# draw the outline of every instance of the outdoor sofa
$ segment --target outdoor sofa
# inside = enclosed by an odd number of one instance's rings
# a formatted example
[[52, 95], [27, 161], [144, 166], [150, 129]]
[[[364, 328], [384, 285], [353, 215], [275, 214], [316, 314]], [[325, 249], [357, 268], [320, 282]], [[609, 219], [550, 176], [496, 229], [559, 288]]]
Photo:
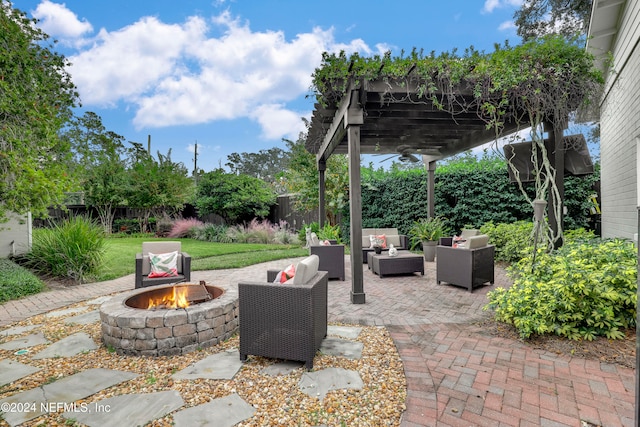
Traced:
[[408, 236], [399, 234], [398, 229], [396, 228], [364, 228], [362, 231], [362, 247], [363, 263], [367, 264], [367, 253], [376, 250], [372, 247], [371, 236], [384, 236], [387, 246], [382, 248], [382, 251], [388, 251], [390, 244], [393, 244], [396, 249], [401, 250], [409, 250], [409, 241]]

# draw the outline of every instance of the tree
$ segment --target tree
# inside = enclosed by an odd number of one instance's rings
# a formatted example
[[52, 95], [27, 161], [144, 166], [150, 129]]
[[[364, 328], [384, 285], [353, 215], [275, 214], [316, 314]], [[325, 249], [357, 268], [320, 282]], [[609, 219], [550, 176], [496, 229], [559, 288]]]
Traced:
[[[286, 171], [282, 174], [284, 185], [290, 193], [295, 194], [294, 205], [300, 210], [311, 211], [318, 208], [319, 200], [319, 178], [315, 156], [307, 151], [305, 147], [306, 135], [301, 135], [297, 142], [286, 140], [290, 153], [289, 163]], [[328, 159], [325, 174], [325, 198], [326, 202], [325, 211], [330, 225], [336, 225], [337, 215], [349, 204], [349, 177], [347, 155], [333, 155]]]
[[528, 0], [523, 3], [520, 9], [514, 13], [515, 23], [518, 28], [517, 33], [526, 41], [549, 34], [559, 34], [567, 36], [584, 36], [587, 32], [589, 25], [593, 0]]
[[275, 203], [276, 196], [268, 184], [257, 178], [246, 175], [238, 175], [227, 173], [220, 168], [202, 175], [199, 179], [195, 204], [200, 214], [217, 214], [224, 218], [227, 223], [232, 224], [252, 219], [256, 217], [266, 217], [269, 213], [270, 209]]
[[188, 176], [188, 171], [184, 164], [171, 162], [171, 149], [165, 156], [158, 152], [158, 161], [140, 145], [142, 144], [132, 142], [133, 148], [133, 163], [129, 171], [129, 181], [127, 189], [127, 203], [129, 207], [140, 209], [142, 213], [140, 219], [140, 228], [143, 232], [149, 230], [149, 219], [152, 215], [156, 216], [165, 215], [172, 216], [185, 205], [193, 196], [193, 182]]
[[105, 129], [99, 116], [92, 112], [86, 112], [82, 117], [73, 119], [64, 135], [70, 142], [74, 156], [75, 170], [85, 195], [86, 204], [96, 209], [105, 232], [110, 235], [116, 207], [125, 204], [126, 200], [127, 176], [126, 160], [127, 151], [124, 145], [124, 137]]
[[230, 169], [231, 173], [248, 175], [257, 178], [261, 179], [271, 184], [275, 183], [279, 174], [286, 168], [289, 161], [289, 153], [279, 147], [274, 147], [267, 150], [261, 150], [257, 153], [232, 153], [227, 156], [228, 161], [225, 165]]
[[0, 206], [0, 220], [5, 220], [8, 210], [21, 214], [30, 211], [36, 216], [46, 216], [48, 207], [62, 203], [64, 192], [69, 190], [72, 183], [63, 165], [69, 151], [69, 144], [59, 138], [58, 133], [62, 126], [72, 115], [71, 109], [76, 106], [78, 95], [69, 75], [65, 69], [69, 62], [63, 56], [52, 51], [54, 45], [46, 43], [50, 37], [35, 26], [35, 20], [29, 20], [22, 11], [12, 8], [10, 1], [0, 0]]

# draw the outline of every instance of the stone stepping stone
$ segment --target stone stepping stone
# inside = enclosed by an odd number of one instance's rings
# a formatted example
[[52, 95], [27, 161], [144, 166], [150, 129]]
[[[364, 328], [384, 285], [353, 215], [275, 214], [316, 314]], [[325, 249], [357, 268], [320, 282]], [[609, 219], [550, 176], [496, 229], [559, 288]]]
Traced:
[[94, 323], [100, 320], [100, 315], [99, 310], [94, 310], [92, 311], [67, 318], [64, 323], [67, 325], [71, 325], [75, 324], [84, 325]]
[[162, 417], [184, 405], [184, 402], [178, 391], [171, 390], [159, 392], [140, 394], [130, 394], [117, 396], [90, 403], [83, 407], [81, 411], [72, 411], [64, 412], [63, 416], [67, 419], [76, 421], [91, 427], [133, 427], [145, 425], [158, 418]]
[[201, 378], [206, 379], [232, 379], [242, 366], [239, 356], [239, 351], [236, 349], [214, 354], [203, 359], [172, 375], [173, 379], [184, 379], [188, 380]]
[[362, 329], [361, 327], [347, 326], [335, 326], [329, 325], [327, 328], [327, 334], [331, 336], [337, 336], [349, 339], [357, 339]]
[[100, 305], [108, 300], [112, 298], [112, 296], [102, 296], [85, 302], [86, 304], [93, 305]]
[[253, 416], [256, 409], [247, 403], [236, 393], [221, 398], [215, 399], [211, 402], [182, 410], [174, 414], [173, 418], [175, 427], [209, 426], [212, 427], [231, 427]]
[[19, 412], [9, 412], [3, 414], [4, 420], [13, 427], [50, 412], [58, 412], [61, 404], [74, 402], [94, 394], [101, 390], [122, 382], [136, 378], [139, 374], [100, 368], [94, 368], [58, 380], [52, 383], [16, 394], [0, 400], [0, 406], [4, 403], [24, 404], [28, 402], [31, 406], [27, 410]]
[[50, 318], [61, 317], [70, 314], [74, 314], [85, 311], [87, 307], [76, 307], [74, 308], [70, 308], [59, 310], [53, 311], [46, 314], [45, 313], [45, 317]]
[[300, 390], [304, 393], [312, 397], [316, 397], [322, 402], [328, 392], [333, 390], [348, 389], [355, 389], [360, 390], [363, 386], [363, 382], [358, 372], [353, 370], [348, 370], [341, 368], [328, 368], [317, 371], [304, 373], [301, 378], [298, 385]]
[[50, 341], [47, 340], [41, 332], [39, 333], [33, 334], [4, 343], [0, 345], [0, 349], [7, 350], [15, 350], [27, 348], [35, 346], [42, 344], [48, 344]]
[[84, 332], [80, 332], [69, 336], [54, 343], [32, 357], [35, 360], [48, 358], [63, 357], [68, 357], [76, 355], [80, 353], [97, 349], [98, 347], [90, 336]]
[[5, 336], [18, 335], [24, 332], [28, 332], [35, 329], [39, 328], [43, 325], [41, 324], [35, 324], [37, 325], [18, 326], [14, 327], [1, 331], [0, 332], [0, 337]]
[[4, 360], [0, 360], [0, 386], [10, 383], [24, 377], [41, 370], [41, 368], [34, 367], [29, 365], [23, 364], [15, 361], [2, 359]]
[[352, 359], [360, 359], [362, 355], [363, 343], [332, 337], [326, 337], [323, 341], [319, 350], [324, 354]]
[[298, 369], [304, 365], [304, 363], [291, 361], [286, 361], [282, 362], [277, 362], [266, 367], [261, 370], [260, 373], [266, 375], [272, 376], [287, 375]]

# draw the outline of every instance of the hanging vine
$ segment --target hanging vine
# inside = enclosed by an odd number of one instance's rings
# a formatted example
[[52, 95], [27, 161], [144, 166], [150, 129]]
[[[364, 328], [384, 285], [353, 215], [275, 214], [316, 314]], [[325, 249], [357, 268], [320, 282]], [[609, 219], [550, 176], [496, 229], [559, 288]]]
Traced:
[[[557, 133], [564, 130], [569, 116], [594, 102], [603, 81], [602, 74], [593, 66], [593, 59], [576, 40], [555, 35], [529, 41], [515, 47], [496, 44], [494, 52], [489, 54], [468, 47], [461, 56], [455, 51], [436, 55], [432, 52], [426, 56], [422, 50], [413, 49], [408, 55], [404, 52], [393, 58], [389, 52], [381, 56], [365, 57], [355, 54], [348, 57], [343, 51], [337, 54], [324, 53], [321, 66], [313, 73], [313, 95], [322, 106], [336, 107], [352, 84], [358, 87], [372, 81], [381, 81], [407, 88], [407, 93], [400, 99], [389, 91], [384, 102], [415, 102], [428, 104], [451, 114], [455, 120], [456, 114], [473, 112], [486, 123], [487, 129], [494, 129], [496, 141], [503, 136], [504, 125], [507, 120], [516, 124], [518, 129], [532, 128], [532, 160], [535, 170], [535, 198], [528, 198], [516, 169], [512, 167], [520, 188], [532, 207], [535, 199], [547, 199], [550, 194], [557, 211], [554, 216], [559, 222], [562, 216], [559, 191], [555, 182], [556, 171], [550, 161], [544, 142], [542, 123], [550, 123]], [[545, 237], [550, 249], [562, 238], [562, 227], [558, 223], [554, 234], [547, 221]]]

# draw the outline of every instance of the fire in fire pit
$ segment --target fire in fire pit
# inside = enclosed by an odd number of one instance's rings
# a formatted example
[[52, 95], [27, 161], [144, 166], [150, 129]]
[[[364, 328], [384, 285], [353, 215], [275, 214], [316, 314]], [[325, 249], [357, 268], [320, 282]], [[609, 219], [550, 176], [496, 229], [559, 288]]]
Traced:
[[179, 284], [157, 289], [148, 290], [145, 292], [131, 297], [126, 300], [125, 304], [130, 307], [142, 309], [171, 309], [184, 308], [216, 298], [220, 296], [222, 292], [219, 288], [206, 286], [205, 282], [201, 280], [200, 284]]
[[118, 354], [149, 356], [167, 356], [183, 354], [197, 349], [211, 346], [229, 338], [238, 329], [238, 293], [235, 287], [210, 286], [201, 281], [200, 284], [178, 284], [162, 285], [139, 289], [115, 296], [101, 306], [100, 311], [103, 340], [106, 345], [113, 348]]

